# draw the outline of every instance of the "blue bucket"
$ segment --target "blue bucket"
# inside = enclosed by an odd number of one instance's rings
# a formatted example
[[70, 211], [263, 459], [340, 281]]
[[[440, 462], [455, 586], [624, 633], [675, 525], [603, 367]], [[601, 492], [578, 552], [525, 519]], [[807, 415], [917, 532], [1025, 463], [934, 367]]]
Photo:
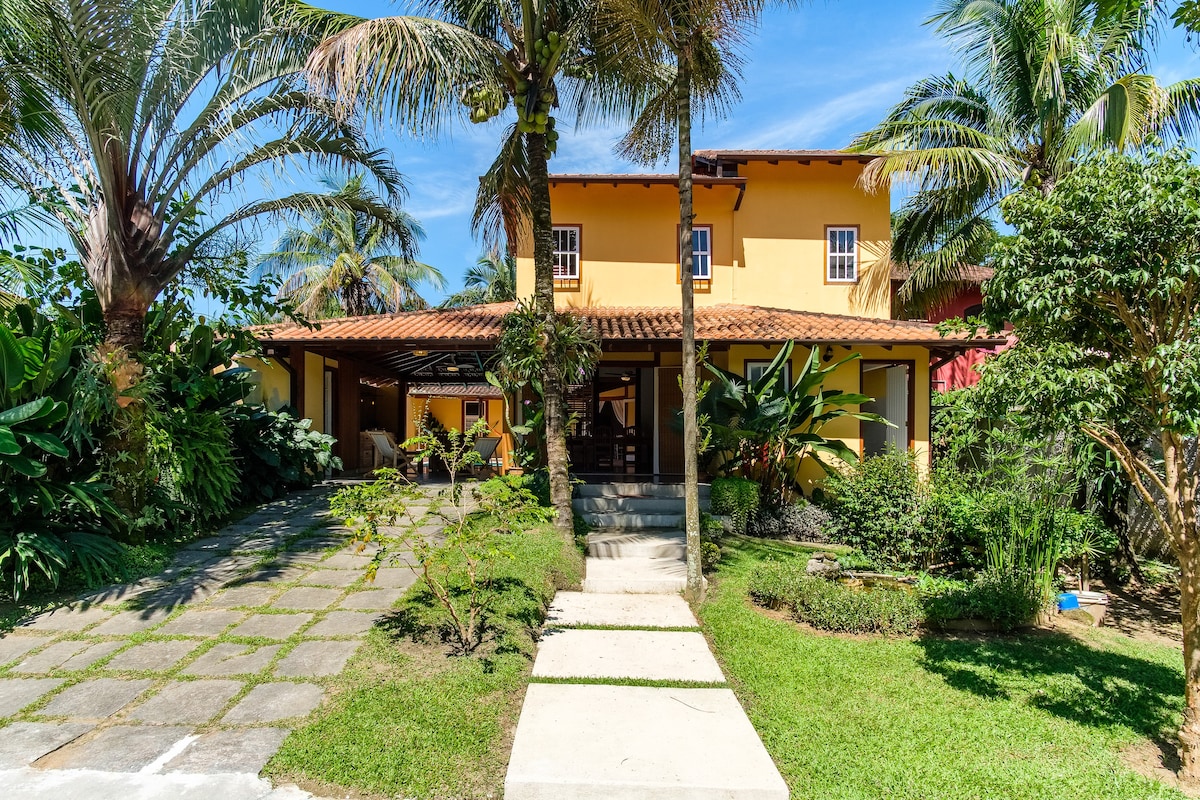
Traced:
[[1057, 601], [1058, 609], [1061, 611], [1080, 608], [1079, 601], [1076, 595], [1069, 593], [1062, 593], [1057, 596]]

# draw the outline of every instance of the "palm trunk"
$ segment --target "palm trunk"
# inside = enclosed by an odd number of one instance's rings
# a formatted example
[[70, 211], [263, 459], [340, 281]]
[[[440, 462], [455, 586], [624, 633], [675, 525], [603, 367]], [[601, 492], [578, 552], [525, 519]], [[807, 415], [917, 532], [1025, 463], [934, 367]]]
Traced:
[[[526, 137], [532, 216], [535, 276], [535, 308], [542, 319], [547, 343], [547, 354], [556, 352], [552, 342], [556, 335], [553, 282], [553, 236], [545, 135], [530, 132]], [[552, 506], [555, 512], [554, 524], [557, 531], [569, 540], [574, 532], [566, 439], [566, 420], [563, 376], [557, 358], [548, 357], [544, 359], [542, 380], [546, 438], [545, 443]]]
[[1185, 670], [1185, 707], [1179, 737], [1180, 742], [1181, 778], [1190, 784], [1200, 784], [1200, 525], [1197, 520], [1197, 478], [1191, 471], [1182, 437], [1165, 431], [1161, 437], [1163, 453], [1163, 473], [1165, 488], [1165, 521], [1170, 530], [1166, 531], [1174, 545], [1180, 566], [1181, 613]]
[[[135, 389], [144, 375], [144, 367], [140, 359], [145, 333], [145, 310], [135, 309], [107, 308], [104, 312], [106, 335], [99, 354], [106, 364], [119, 407], [112, 428], [103, 445], [110, 479], [114, 487], [113, 501], [132, 520], [140, 517], [146, 504], [149, 459], [146, 424], [146, 405]], [[144, 536], [137, 527], [131, 527], [128, 536], [135, 543], [140, 543]]]
[[693, 187], [691, 140], [691, 73], [688, 58], [679, 58], [676, 92], [678, 128], [681, 278], [682, 312], [682, 369], [683, 431], [685, 494], [686, 570], [685, 597], [690, 603], [702, 602], [704, 593], [700, 547], [700, 530], [698, 484], [697, 358], [695, 344], [693, 258]]

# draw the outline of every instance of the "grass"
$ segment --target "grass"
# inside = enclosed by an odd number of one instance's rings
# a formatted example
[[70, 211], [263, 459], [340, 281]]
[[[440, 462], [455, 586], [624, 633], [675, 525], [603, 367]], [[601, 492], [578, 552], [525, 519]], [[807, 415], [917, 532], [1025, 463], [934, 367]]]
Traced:
[[347, 789], [390, 797], [443, 798], [497, 797], [501, 793], [512, 733], [529, 679], [536, 634], [554, 590], [578, 584], [582, 571], [578, 551], [547, 526], [512, 536], [505, 546], [508, 556], [498, 561], [496, 579], [501, 591], [493, 637], [472, 657], [450, 657], [445, 646], [414, 621], [429, 619], [429, 598], [418, 581], [385, 623], [369, 632], [366, 642], [339, 677], [333, 679], [330, 698], [308, 725], [293, 732], [265, 771], [274, 777], [294, 781], [313, 790]]
[[1169, 737], [1181, 718], [1183, 681], [1181, 659], [1175, 649], [1139, 642], [1102, 629], [1071, 635], [1055, 632], [983, 637], [851, 637], [814, 633], [753, 606], [746, 595], [747, 577], [755, 565], [767, 560], [803, 557], [804, 549], [734, 538], [727, 546], [709, 599], [700, 610], [700, 619], [730, 682], [796, 798], [1006, 798], [1026, 800], [1072, 797], [1122, 799], [1183, 798], [1177, 791], [1127, 769], [1120, 758], [1121, 749]]

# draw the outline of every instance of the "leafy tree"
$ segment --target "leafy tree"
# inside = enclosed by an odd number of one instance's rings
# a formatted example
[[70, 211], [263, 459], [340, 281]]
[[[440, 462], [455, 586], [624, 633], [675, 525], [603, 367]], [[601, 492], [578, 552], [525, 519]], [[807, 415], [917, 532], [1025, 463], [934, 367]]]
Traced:
[[985, 310], [994, 324], [1011, 319], [1019, 344], [999, 357], [994, 368], [1020, 375], [1026, 395], [1019, 410], [1026, 414], [1046, 410], [1055, 420], [1071, 414], [1084, 433], [1113, 453], [1172, 547], [1181, 567], [1181, 600], [1186, 678], [1186, 706], [1181, 737], [1183, 777], [1200, 780], [1200, 527], [1197, 520], [1198, 478], [1187, 463], [1186, 441], [1200, 433], [1200, 171], [1185, 148], [1141, 156], [1109, 155], [1088, 160], [1063, 177], [1049, 195], [1031, 186], [1004, 201], [1004, 218], [1018, 230], [1016, 240], [1000, 245]]
[[[630, 108], [631, 104], [617, 83], [606, 82], [591, 49], [593, 4], [579, 0], [501, 2], [497, 0], [417, 0], [411, 5], [415, 16], [398, 16], [362, 21], [325, 42], [311, 57], [310, 74], [344, 103], [363, 101], [373, 110], [390, 115], [401, 127], [416, 131], [438, 130], [454, 115], [466, 114], [472, 122], [486, 122], [513, 106], [516, 120], [508, 126], [497, 159], [482, 182], [475, 218], [476, 226], [505, 229], [511, 243], [532, 237], [535, 272], [535, 302], [548, 340], [559, 327], [554, 307], [552, 218], [547, 162], [557, 147], [554, 112], [562, 99], [572, 99], [577, 109]], [[555, 528], [566, 537], [572, 535], [573, 523], [566, 443], [566, 413], [562, 364], [547, 357], [542, 379], [552, 503], [556, 511]]]
[[[693, 188], [691, 135], [693, 110], [719, 112], [739, 97], [737, 87], [741, 61], [739, 52], [750, 31], [757, 28], [765, 0], [601, 0], [597, 38], [603, 58], [627, 76], [628, 83], [645, 85], [648, 90], [638, 107], [640, 112], [621, 146], [625, 153], [651, 163], [669, 155], [672, 140], [677, 144], [679, 184], [681, 275], [693, 275]], [[685, 483], [685, 518], [688, 596], [698, 601], [703, 594], [698, 486], [699, 426], [697, 412], [697, 358], [694, 321], [694, 288], [692, 280], [681, 280], [683, 432]]]
[[[429, 305], [417, 290], [422, 283], [442, 291], [445, 279], [437, 268], [413, 260], [417, 242], [424, 234], [415, 220], [399, 209], [389, 209], [387, 215], [374, 215], [349, 208], [330, 207], [304, 214], [304, 224], [289, 226], [279, 239], [275, 251], [264, 256], [259, 271], [280, 277], [279, 297], [295, 304], [297, 312], [308, 318], [324, 318], [425, 309]], [[360, 207], [383, 205], [364, 186], [362, 176], [352, 177], [339, 187], [326, 180], [334, 196], [347, 198]]]
[[1083, 154], [1099, 149], [1136, 147], [1151, 131], [1195, 132], [1200, 80], [1189, 79], [1164, 87], [1145, 71], [1162, 5], [1158, 0], [945, 0], [929, 23], [961, 56], [962, 73], [928, 77], [917, 82], [875, 128], [857, 136], [850, 149], [883, 154], [866, 169], [862, 180], [870, 189], [882, 189], [898, 178], [917, 188], [900, 209], [893, 229], [892, 259], [913, 268], [901, 291], [900, 300], [916, 310], [940, 304], [960, 280], [962, 267], [983, 261], [995, 236], [993, 220], [1001, 198], [1026, 185], [1048, 194]]
[[464, 278], [464, 289], [447, 297], [441, 305], [448, 308], [511, 301], [516, 300], [516, 259], [510, 252], [502, 255], [497, 251], [492, 251], [479, 257], [475, 265], [468, 270]]

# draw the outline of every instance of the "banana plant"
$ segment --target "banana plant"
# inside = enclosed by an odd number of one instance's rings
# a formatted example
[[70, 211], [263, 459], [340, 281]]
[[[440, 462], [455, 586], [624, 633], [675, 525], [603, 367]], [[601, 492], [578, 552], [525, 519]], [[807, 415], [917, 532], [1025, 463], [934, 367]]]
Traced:
[[831, 421], [845, 417], [891, 425], [877, 414], [852, 410], [874, 399], [868, 396], [824, 387], [825, 379], [846, 363], [862, 357], [855, 353], [827, 366], [821, 366], [818, 348], [813, 348], [794, 382], [789, 383], [785, 373], [795, 345], [788, 341], [759, 378], [752, 381], [707, 362], [705, 366], [715, 376], [702, 401], [701, 413], [709, 419], [712, 433], [709, 454], [727, 474], [734, 474], [757, 481], [762, 487], [765, 501], [777, 505], [787, 502], [798, 488], [797, 474], [804, 459], [812, 458], [828, 473], [837, 462], [857, 462], [858, 455], [840, 439], [824, 437], [821, 432]]

